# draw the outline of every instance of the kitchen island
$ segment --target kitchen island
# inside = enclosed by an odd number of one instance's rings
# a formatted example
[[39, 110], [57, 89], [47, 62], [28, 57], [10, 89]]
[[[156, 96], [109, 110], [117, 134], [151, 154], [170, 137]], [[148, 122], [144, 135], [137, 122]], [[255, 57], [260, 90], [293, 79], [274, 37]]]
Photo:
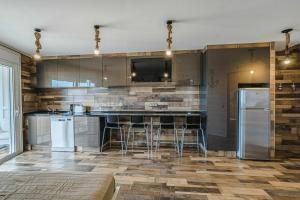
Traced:
[[[73, 116], [75, 120], [74, 121], [74, 130], [75, 144], [77, 150], [79, 149], [83, 150], [90, 149], [94, 149], [95, 151], [99, 151], [101, 147], [102, 139], [102, 135], [104, 131], [105, 119], [108, 116], [119, 116], [123, 126], [131, 124], [129, 118], [132, 116], [144, 116], [149, 127], [150, 131], [150, 156], [153, 156], [153, 144], [154, 130], [158, 124], [159, 117], [164, 116], [170, 116], [175, 117], [176, 121], [175, 124], [178, 129], [182, 129], [185, 118], [189, 116], [199, 116], [205, 128], [206, 116], [206, 110], [188, 111], [181, 111], [159, 110], [123, 110], [121, 111], [95, 111], [84, 113], [77, 114], [73, 114], [69, 112], [61, 111], [63, 112], [44, 112], [46, 111], [27, 113], [26, 115], [27, 119], [30, 119], [33, 121], [32, 119], [38, 119], [41, 117], [46, 118], [51, 118], [51, 116], [63, 116], [68, 117]], [[50, 138], [50, 136], [45, 136], [46, 134], [41, 133], [41, 130], [37, 130], [33, 131], [34, 129], [30, 127], [30, 122], [31, 121], [27, 120], [28, 128], [28, 143], [31, 145], [42, 145], [37, 141], [43, 141], [47, 145], [51, 144], [51, 141], [45, 141], [45, 139], [40, 139], [38, 135], [42, 135], [43, 138]], [[35, 142], [31, 139], [35, 137]], [[37, 135], [33, 136], [34, 132]], [[47, 121], [50, 123], [51, 119]], [[49, 129], [47, 133], [49, 135]]]

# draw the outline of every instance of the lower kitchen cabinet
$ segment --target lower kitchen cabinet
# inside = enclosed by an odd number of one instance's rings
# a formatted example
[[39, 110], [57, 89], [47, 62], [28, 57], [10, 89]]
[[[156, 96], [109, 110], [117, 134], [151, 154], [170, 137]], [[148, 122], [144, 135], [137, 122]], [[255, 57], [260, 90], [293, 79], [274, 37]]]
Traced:
[[26, 120], [26, 123], [28, 131], [28, 143], [31, 145], [41, 145], [50, 146], [51, 142], [51, 125], [50, 116], [48, 115], [44, 116], [27, 116], [25, 120]]
[[75, 116], [74, 118], [74, 122], [75, 146], [78, 148], [83, 147], [88, 147], [95, 148], [100, 147], [100, 121], [99, 117], [79, 116]]

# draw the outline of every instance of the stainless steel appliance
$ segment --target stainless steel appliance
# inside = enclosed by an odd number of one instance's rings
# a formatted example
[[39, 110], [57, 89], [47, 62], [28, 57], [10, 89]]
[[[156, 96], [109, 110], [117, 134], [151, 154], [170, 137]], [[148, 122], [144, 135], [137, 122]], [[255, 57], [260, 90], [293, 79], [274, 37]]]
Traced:
[[55, 116], [51, 116], [51, 135], [52, 151], [73, 151], [75, 150], [74, 137], [74, 129], [73, 116], [67, 116], [53, 115]]
[[238, 114], [239, 118], [238, 123], [238, 145], [237, 156], [242, 159], [265, 160], [270, 159], [270, 111], [269, 106], [270, 102], [269, 95], [269, 88], [239, 88], [239, 107]]

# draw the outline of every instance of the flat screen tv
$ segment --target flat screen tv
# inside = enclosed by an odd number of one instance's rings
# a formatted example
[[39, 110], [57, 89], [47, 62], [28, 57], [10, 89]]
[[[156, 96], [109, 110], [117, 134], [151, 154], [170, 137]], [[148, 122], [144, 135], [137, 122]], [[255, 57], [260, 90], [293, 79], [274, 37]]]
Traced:
[[131, 62], [131, 77], [133, 82], [158, 82], [171, 81], [172, 79], [171, 75], [172, 73], [172, 63], [171, 59], [159, 58], [138, 58], [136, 59], [132, 59]]

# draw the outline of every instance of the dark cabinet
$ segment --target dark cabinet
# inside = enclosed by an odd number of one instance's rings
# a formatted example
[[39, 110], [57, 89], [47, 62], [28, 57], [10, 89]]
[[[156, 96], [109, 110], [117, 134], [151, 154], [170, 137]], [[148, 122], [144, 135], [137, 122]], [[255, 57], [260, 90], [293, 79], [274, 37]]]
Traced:
[[201, 69], [201, 57], [202, 59], [201, 53], [186, 53], [182, 54], [175, 54], [173, 60], [173, 81], [180, 85], [200, 85]]
[[47, 60], [37, 63], [37, 87], [40, 88], [53, 88], [58, 87], [57, 83], [58, 77], [58, 64], [57, 66], [58, 61], [56, 60]]
[[101, 87], [102, 85], [102, 58], [100, 57], [96, 57], [94, 58], [84, 58], [80, 59], [79, 82], [78, 85], [80, 87]]
[[119, 86], [126, 86], [127, 82], [126, 65], [126, 57], [103, 57], [103, 85], [104, 87]]
[[58, 76], [57, 87], [77, 87], [79, 82], [80, 61], [79, 59], [78, 59], [61, 59], [63, 60], [58, 60]]

